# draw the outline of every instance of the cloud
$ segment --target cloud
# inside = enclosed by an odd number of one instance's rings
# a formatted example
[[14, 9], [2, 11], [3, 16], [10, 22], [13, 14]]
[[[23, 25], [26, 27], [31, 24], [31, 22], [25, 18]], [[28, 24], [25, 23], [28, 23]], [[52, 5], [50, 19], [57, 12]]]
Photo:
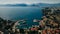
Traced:
[[60, 3], [60, 0], [0, 0], [0, 4], [10, 4], [21, 3], [25, 3], [29, 4], [34, 3]]
[[56, 3], [60, 3], [60, 0], [40, 0], [42, 4], [43, 3], [54, 3], [52, 4]]

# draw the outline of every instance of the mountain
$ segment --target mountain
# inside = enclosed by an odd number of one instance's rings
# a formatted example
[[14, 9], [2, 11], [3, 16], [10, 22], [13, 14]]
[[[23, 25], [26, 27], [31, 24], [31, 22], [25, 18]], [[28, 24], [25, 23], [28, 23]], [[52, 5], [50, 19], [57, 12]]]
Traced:
[[27, 4], [7, 4], [5, 5], [0, 5], [1, 6], [27, 6]]
[[30, 6], [34, 6], [45, 7], [55, 7], [60, 6], [60, 3], [56, 4], [52, 4], [42, 3], [36, 3], [38, 4], [33, 4]]
[[51, 4], [43, 3], [37, 3], [35, 4], [28, 4], [30, 5], [26, 4], [12, 4], [0, 5], [1, 6], [25, 6], [36, 7], [55, 7], [60, 6], [60, 3], [55, 4]]

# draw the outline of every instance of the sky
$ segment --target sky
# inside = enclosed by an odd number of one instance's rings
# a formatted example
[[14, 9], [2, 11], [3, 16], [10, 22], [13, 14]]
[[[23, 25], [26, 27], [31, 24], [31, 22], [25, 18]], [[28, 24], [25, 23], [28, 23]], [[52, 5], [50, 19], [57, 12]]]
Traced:
[[0, 0], [0, 4], [11, 4], [22, 3], [30, 4], [35, 3], [47, 3], [51, 4], [60, 3], [60, 0]]

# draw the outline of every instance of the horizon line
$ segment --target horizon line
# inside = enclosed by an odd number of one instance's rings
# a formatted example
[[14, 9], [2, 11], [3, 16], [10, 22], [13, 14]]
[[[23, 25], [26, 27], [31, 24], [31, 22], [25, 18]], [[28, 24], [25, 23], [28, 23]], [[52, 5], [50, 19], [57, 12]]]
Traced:
[[[38, 3], [8, 3], [4, 4], [0, 4], [1, 5], [12, 4], [40, 4]], [[58, 3], [42, 3], [45, 4], [60, 4]]]

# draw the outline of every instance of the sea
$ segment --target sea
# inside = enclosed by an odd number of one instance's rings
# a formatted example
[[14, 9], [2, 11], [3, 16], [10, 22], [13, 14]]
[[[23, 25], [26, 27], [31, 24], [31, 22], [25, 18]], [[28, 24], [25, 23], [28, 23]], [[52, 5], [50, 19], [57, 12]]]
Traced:
[[26, 23], [24, 24], [21, 22], [19, 22], [19, 26], [18, 24], [17, 28], [28, 28], [33, 26], [31, 25], [39, 25], [38, 21], [37, 23], [34, 23], [33, 20], [36, 19], [40, 20], [43, 15], [42, 11], [40, 7], [7, 7], [3, 6], [5, 7], [0, 7], [0, 17], [7, 20], [22, 20], [20, 19], [26, 20]]

